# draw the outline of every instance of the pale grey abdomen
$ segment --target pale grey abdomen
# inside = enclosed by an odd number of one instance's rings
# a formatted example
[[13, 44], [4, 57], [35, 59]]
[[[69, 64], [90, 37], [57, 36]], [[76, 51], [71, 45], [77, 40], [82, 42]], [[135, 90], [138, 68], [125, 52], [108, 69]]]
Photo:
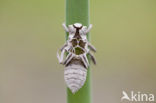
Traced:
[[83, 67], [85, 66], [81, 65], [75, 64], [72, 64], [68, 65], [66, 68], [65, 66], [64, 73], [64, 78], [68, 88], [73, 92], [71, 93], [73, 93], [77, 92], [84, 84], [86, 80], [87, 73], [87, 69]]

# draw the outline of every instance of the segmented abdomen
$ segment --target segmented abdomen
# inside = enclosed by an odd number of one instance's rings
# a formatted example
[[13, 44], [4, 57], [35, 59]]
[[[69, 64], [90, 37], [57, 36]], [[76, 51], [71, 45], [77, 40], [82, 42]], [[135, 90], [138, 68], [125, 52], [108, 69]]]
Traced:
[[78, 91], [84, 84], [86, 80], [87, 73], [87, 69], [83, 67], [85, 66], [77, 64], [71, 63], [73, 64], [71, 64], [66, 67], [65, 66], [64, 73], [64, 78], [68, 88], [73, 92], [71, 93], [74, 93]]

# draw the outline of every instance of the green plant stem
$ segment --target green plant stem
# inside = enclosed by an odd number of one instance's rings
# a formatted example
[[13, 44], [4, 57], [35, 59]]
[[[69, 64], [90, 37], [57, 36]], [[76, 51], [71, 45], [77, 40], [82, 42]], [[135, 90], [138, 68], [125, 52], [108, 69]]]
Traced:
[[[66, 25], [68, 25], [76, 23], [81, 23], [86, 26], [88, 26], [89, 22], [89, 0], [66, 0]], [[88, 67], [87, 77], [86, 81], [84, 85], [79, 91], [74, 94], [72, 94], [72, 93], [67, 87], [67, 103], [91, 103], [91, 95], [90, 80], [91, 76], [90, 78], [90, 72], [91, 72], [89, 68]], [[89, 34], [87, 34], [88, 40], [89, 38]], [[67, 39], [68, 35], [68, 33], [66, 36]]]

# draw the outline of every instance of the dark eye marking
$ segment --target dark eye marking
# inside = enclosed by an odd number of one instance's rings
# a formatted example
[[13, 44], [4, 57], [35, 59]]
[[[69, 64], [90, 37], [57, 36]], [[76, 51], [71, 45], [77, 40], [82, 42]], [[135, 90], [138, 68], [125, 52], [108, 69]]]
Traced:
[[71, 42], [73, 47], [76, 47], [74, 46], [78, 45], [77, 40], [76, 39], [72, 39]]
[[86, 42], [85, 42], [82, 40], [79, 41], [79, 46], [83, 48], [85, 48]]

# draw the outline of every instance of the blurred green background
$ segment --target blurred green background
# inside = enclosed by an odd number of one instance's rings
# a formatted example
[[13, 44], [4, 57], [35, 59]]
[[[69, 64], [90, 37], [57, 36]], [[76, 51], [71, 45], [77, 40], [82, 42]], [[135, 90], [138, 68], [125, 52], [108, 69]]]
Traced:
[[[57, 49], [63, 45], [65, 41], [65, 33], [61, 25], [65, 20], [65, 1], [61, 0], [1, 0], [0, 3], [0, 103], [66, 103], [66, 86], [63, 77], [63, 66], [59, 65], [56, 56]], [[92, 94], [94, 103], [120, 103], [121, 94], [123, 90], [128, 92], [132, 91], [146, 93], [152, 93], [156, 95], [156, 0], [90, 0], [90, 21], [93, 25], [93, 29], [91, 31], [91, 42], [97, 49], [96, 57], [98, 64], [95, 66], [91, 64], [92, 76]]]

